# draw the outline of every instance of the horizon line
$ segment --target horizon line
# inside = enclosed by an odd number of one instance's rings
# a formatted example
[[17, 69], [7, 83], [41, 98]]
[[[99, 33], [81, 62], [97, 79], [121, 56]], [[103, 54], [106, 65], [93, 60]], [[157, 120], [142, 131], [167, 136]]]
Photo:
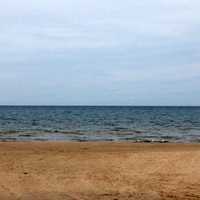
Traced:
[[14, 106], [18, 107], [19, 106], [24, 107], [28, 106], [33, 107], [200, 107], [200, 105], [102, 105], [104, 104], [98, 105], [90, 105], [82, 104], [84, 105], [79, 104], [69, 105], [71, 104], [67, 105], [62, 104], [64, 105], [45, 104], [46, 105], [38, 104], [39, 105], [35, 104], [15, 104], [17, 105], [13, 104], [0, 104], [0, 108], [1, 107], [8, 106], [13, 107], [11, 106], [15, 107]]

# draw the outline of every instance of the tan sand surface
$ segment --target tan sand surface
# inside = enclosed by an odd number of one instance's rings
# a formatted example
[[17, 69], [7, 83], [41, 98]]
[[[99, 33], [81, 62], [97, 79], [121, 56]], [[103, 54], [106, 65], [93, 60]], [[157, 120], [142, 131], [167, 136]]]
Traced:
[[121, 143], [94, 143], [46, 142], [2, 142], [0, 145], [0, 200], [76, 200], [80, 199], [87, 200], [124, 200], [128, 199], [139, 200], [155, 200], [164, 199], [171, 200], [175, 199], [182, 200], [200, 199], [200, 145], [196, 144], [147, 144]]

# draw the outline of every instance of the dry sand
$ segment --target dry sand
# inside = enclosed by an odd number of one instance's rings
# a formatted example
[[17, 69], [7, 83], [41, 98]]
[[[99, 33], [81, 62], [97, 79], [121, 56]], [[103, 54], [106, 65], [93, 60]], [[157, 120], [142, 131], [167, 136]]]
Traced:
[[20, 142], [6, 142], [0, 144], [0, 200], [76, 200], [74, 199], [93, 200], [115, 200], [119, 199], [123, 200], [130, 199], [138, 200], [177, 199], [183, 200], [186, 199], [200, 199], [200, 145], [190, 144], [144, 144], [122, 143], [87, 143], [53, 142], [28, 142], [24, 143]]

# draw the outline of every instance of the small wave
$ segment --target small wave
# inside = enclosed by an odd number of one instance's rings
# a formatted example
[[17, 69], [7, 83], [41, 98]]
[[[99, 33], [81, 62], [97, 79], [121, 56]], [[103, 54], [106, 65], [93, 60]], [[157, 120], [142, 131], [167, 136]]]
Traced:
[[158, 140], [159, 139], [139, 139], [134, 142], [139, 143], [169, 143], [170, 141], [162, 139]]
[[112, 131], [116, 131], [114, 132], [123, 131], [128, 131], [130, 129], [123, 127], [115, 127], [110, 130]]

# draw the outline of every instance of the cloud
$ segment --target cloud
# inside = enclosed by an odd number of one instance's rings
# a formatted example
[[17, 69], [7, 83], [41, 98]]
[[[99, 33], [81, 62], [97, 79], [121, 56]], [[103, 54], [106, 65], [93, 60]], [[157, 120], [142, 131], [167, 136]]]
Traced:
[[[124, 2], [116, 0], [104, 1], [79, 0], [69, 1], [61, 0], [57, 2], [50, 0], [32, 0], [28, 2], [24, 0], [15, 1], [9, 0], [0, 2], [0, 73], [0, 91], [4, 97], [0, 102], [35, 104], [45, 103], [58, 104], [74, 104], [82, 102], [88, 104], [133, 104], [163, 104], [185, 104], [199, 104], [199, 98], [197, 85], [200, 84], [199, 73], [200, 59], [199, 61], [200, 43], [199, 36], [200, 32], [199, 25], [200, 18], [199, 11], [200, 3], [196, 0], [151, 0], [137, 1], [128, 0]], [[193, 95], [185, 102], [175, 95], [180, 93], [186, 96]], [[148, 90], [152, 90], [152, 97], [147, 98]], [[17, 93], [18, 88], [24, 88]], [[54, 95], [60, 98], [53, 99]], [[166, 102], [161, 95], [166, 97]], [[163, 88], [168, 93], [164, 93]]]

